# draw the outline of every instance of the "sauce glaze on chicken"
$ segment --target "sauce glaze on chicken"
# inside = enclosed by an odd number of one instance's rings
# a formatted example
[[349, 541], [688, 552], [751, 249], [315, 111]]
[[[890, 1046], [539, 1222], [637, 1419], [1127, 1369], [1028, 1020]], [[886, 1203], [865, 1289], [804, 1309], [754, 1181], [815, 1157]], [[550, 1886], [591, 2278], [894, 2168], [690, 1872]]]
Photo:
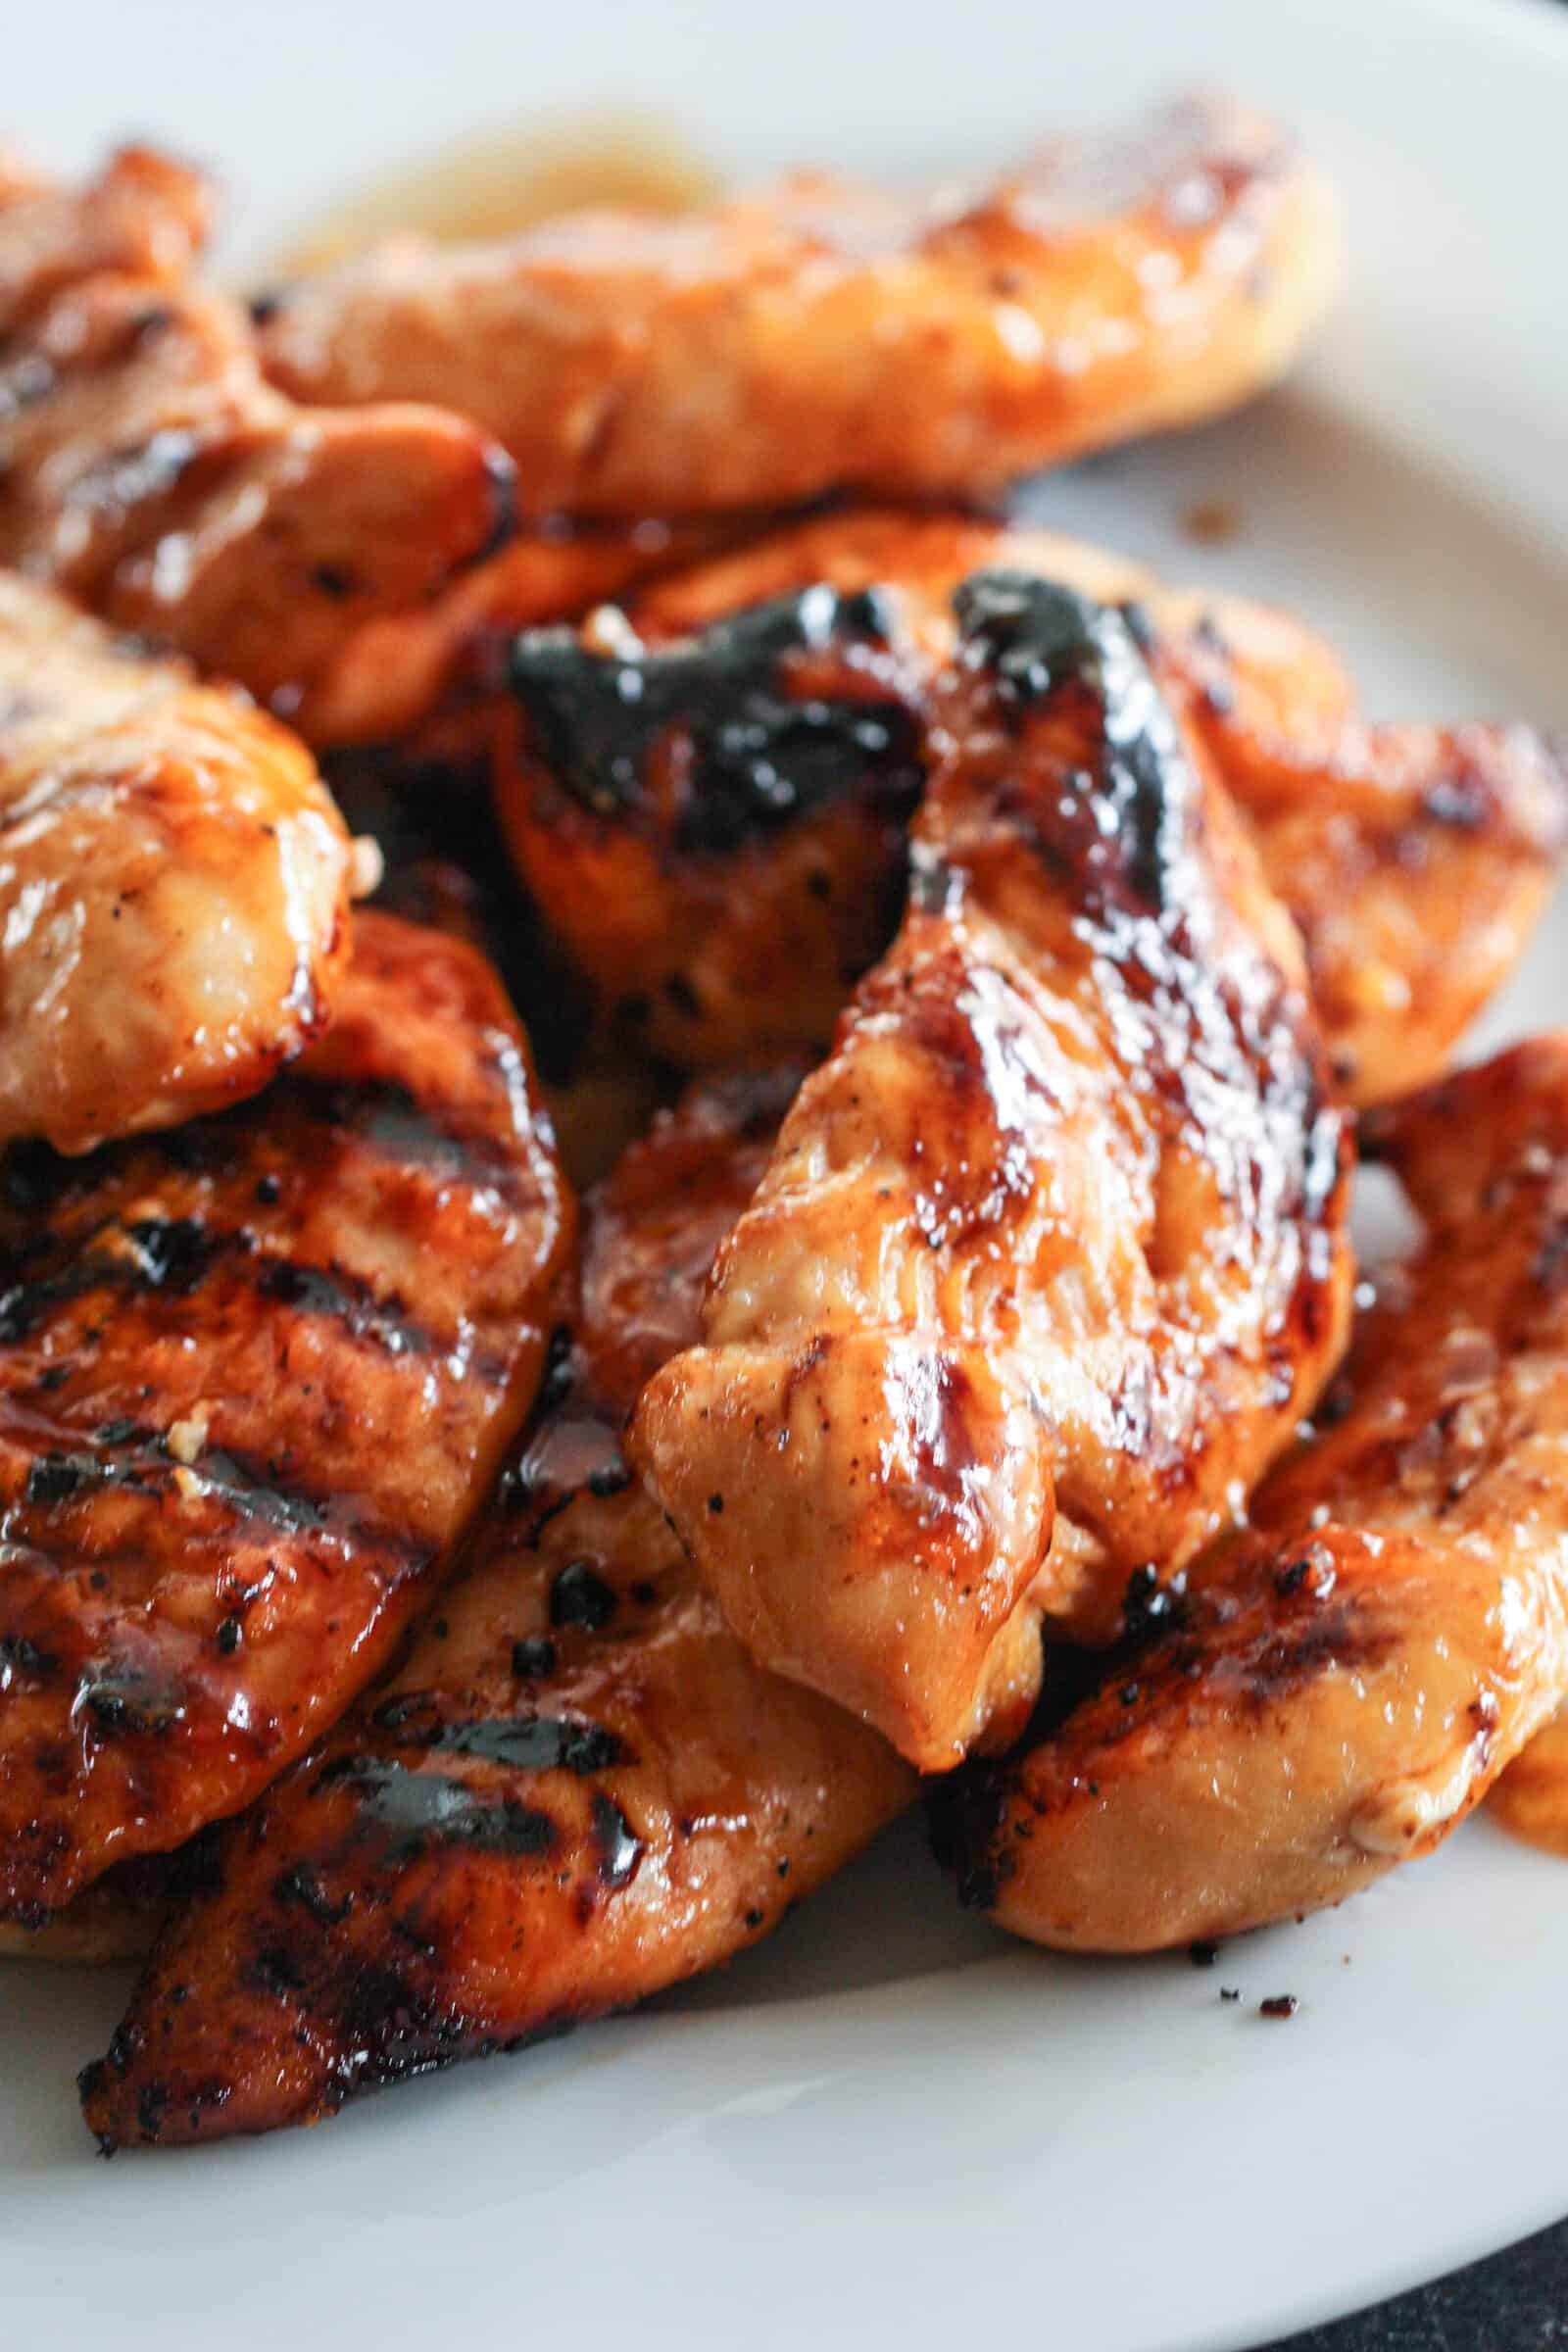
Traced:
[[1345, 1220], [1350, 1152], [1346, 1115], [1330, 1100], [1293, 931], [1196, 743], [1183, 735], [1120, 613], [1022, 574], [979, 574], [959, 593], [962, 656], [930, 719], [931, 782], [911, 835], [909, 904], [897, 942], [858, 988], [827, 1060], [802, 1087], [756, 1199], [719, 1250], [698, 1347], [676, 1357], [645, 1389], [630, 1435], [634, 1457], [754, 1656], [857, 1710], [925, 1770], [955, 1762], [987, 1725], [999, 1673], [1011, 1689], [1031, 1604], [1095, 1639], [1114, 1631], [1128, 1578], [1152, 1557], [1182, 1563], [1230, 1518], [1331, 1373], [1344, 1340], [1351, 1269]]
[[967, 1768], [935, 1800], [938, 1842], [966, 1901], [1021, 1936], [1071, 1949], [1138, 1950], [1218, 1936], [1337, 1902], [1446, 1838], [1568, 1694], [1568, 1036], [1524, 1045], [1369, 1118], [1367, 1148], [1396, 1171], [1426, 1230], [1411, 1256], [1388, 1269], [1311, 1437], [1257, 1492], [1250, 1530], [1198, 1565], [1184, 1587], [1151, 1580], [1142, 1641], [1104, 1660], [1053, 1660], [1037, 1725], [1008, 1758]]
[[0, 1141], [40, 1135], [65, 1152], [193, 1116], [256, 1093], [330, 1017], [349, 958], [350, 841], [307, 753], [285, 730], [233, 694], [197, 684], [183, 664], [138, 657], [56, 596], [0, 571]]
[[1063, 137], [994, 186], [909, 197], [809, 172], [674, 220], [605, 209], [547, 222], [514, 241], [450, 248], [406, 236], [283, 292], [262, 329], [267, 368], [296, 399], [334, 404], [408, 397], [469, 412], [514, 455], [532, 514], [619, 518], [778, 507], [838, 489], [900, 497], [966, 497], [1093, 447], [1217, 414], [1277, 378], [1319, 317], [1338, 271], [1338, 214], [1323, 184], [1269, 121], [1224, 100], [1192, 100], [1102, 138]]
[[646, 1374], [691, 1337], [712, 1248], [748, 1199], [798, 1073], [731, 1077], [696, 1094], [629, 1153], [588, 1209], [581, 1312], [543, 1415], [505, 1475], [464, 1569], [397, 1670], [233, 1831], [216, 1858], [213, 1886], [176, 1913], [106, 2059], [83, 2077], [85, 2114], [105, 2144], [176, 2141], [314, 2120], [362, 2092], [589, 2018], [724, 1960], [770, 1930], [913, 1794], [913, 1777], [876, 1737], [811, 1693], [760, 1673], [698, 1584], [680, 1544], [624, 1466], [618, 1434]]
[[572, 1215], [531, 1090], [526, 1048], [492, 972], [460, 943], [366, 914], [335, 1024], [291, 1075], [240, 1109], [69, 1162], [33, 1146], [15, 1149], [0, 1170], [0, 1916], [34, 1926], [119, 1860], [178, 1845], [204, 1824], [241, 1808], [372, 1679], [441, 1576], [539, 1379]]

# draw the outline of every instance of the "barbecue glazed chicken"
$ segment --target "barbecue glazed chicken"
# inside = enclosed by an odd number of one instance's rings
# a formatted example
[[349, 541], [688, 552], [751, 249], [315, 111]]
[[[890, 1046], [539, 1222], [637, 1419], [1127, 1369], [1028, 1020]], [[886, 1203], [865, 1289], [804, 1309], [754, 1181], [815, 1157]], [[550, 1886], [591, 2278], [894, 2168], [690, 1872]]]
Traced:
[[804, 1082], [755, 1200], [719, 1250], [698, 1346], [676, 1357], [643, 1391], [631, 1452], [752, 1654], [860, 1714], [923, 1770], [957, 1762], [1015, 1680], [1035, 1609], [1094, 1640], [1115, 1631], [1128, 1579], [1151, 1557], [1181, 1565], [1230, 1518], [1335, 1367], [1351, 1275], [1344, 1223], [1350, 1152], [1346, 1115], [1330, 1102], [1294, 935], [1199, 747], [1163, 701], [1123, 615], [1025, 574], [990, 573], [959, 592], [960, 658], [930, 717], [930, 781], [911, 834], [909, 905], [895, 945], [860, 984], [826, 1063]]
[[605, 209], [547, 222], [511, 242], [452, 248], [405, 236], [283, 292], [261, 330], [268, 372], [296, 399], [336, 404], [408, 397], [471, 413], [515, 458], [531, 514], [614, 519], [781, 506], [836, 489], [912, 498], [970, 495], [1094, 447], [1218, 414], [1278, 378], [1319, 317], [1338, 271], [1338, 219], [1328, 193], [1272, 123], [1231, 103], [1201, 100], [1183, 103], [1112, 136], [1061, 139], [993, 187], [910, 197], [814, 173], [674, 220]]
[[1077, 1949], [1138, 1950], [1224, 1935], [1340, 1901], [1399, 1862], [1433, 1850], [1568, 1693], [1568, 1034], [1526, 1045], [1372, 1116], [1368, 1147], [1397, 1172], [1426, 1228], [1418, 1250], [1387, 1272], [1313, 1434], [1253, 1497], [1250, 1531], [1222, 1545], [1146, 1618], [1145, 1640], [1101, 1661], [1054, 1661], [1036, 1725], [1011, 1757], [966, 1768], [935, 1800], [937, 1839], [966, 1900], [1031, 1939]]
[[[1336, 1899], [1447, 1834], [1568, 1690], [1568, 1033], [1441, 1080], [1454, 1039], [1513, 964], [1568, 840], [1562, 755], [1524, 728], [1370, 724], [1336, 655], [1285, 613], [1162, 582], [1115, 555], [982, 514], [1008, 482], [1088, 450], [1214, 415], [1279, 377], [1322, 309], [1338, 265], [1337, 208], [1268, 121], [1200, 99], [1106, 138], [1065, 138], [991, 187], [899, 196], [813, 174], [676, 218], [597, 209], [485, 247], [399, 239], [244, 307], [195, 285], [213, 202], [201, 174], [136, 147], [74, 187], [0, 152], [0, 1950], [92, 1957], [155, 1945], [82, 2108], [106, 2151], [313, 2123], [367, 2091], [627, 2006], [741, 1952], [858, 1851], [931, 1775], [935, 1842], [965, 1902], [1039, 1942], [1125, 1951], [1217, 1936]], [[1427, 1228], [1352, 1330], [1348, 1211], [1357, 1113]], [[582, 1235], [533, 1048], [592, 1190]]]
[[204, 200], [187, 173], [135, 155], [114, 162], [96, 186], [72, 194], [0, 168], [0, 559], [55, 586], [115, 623], [175, 646], [213, 672], [237, 679], [286, 715], [367, 623], [425, 603], [498, 545], [513, 517], [512, 466], [466, 416], [410, 405], [380, 405], [344, 414], [300, 407], [261, 378], [245, 314], [220, 296], [191, 290], [183, 274], [201, 232]]
[[18, 1135], [41, 1136], [68, 1153], [149, 1127], [165, 1127], [246, 1097], [303, 1049], [330, 1015], [348, 965], [351, 850], [342, 822], [308, 755], [281, 727], [229, 692], [196, 685], [182, 664], [140, 658], [52, 594], [0, 572], [0, 1146]]
[[913, 1777], [876, 1737], [814, 1695], [759, 1672], [698, 1585], [678, 1543], [623, 1466], [618, 1434], [646, 1374], [692, 1336], [711, 1250], [750, 1196], [797, 1074], [714, 1082], [635, 1147], [589, 1208], [580, 1317], [560, 1384], [500, 1488], [462, 1572], [397, 1670], [225, 1839], [210, 1888], [175, 1915], [106, 2059], [83, 2077], [85, 2114], [105, 2144], [176, 2141], [316, 2120], [363, 2091], [618, 2007], [728, 1957], [768, 1931], [913, 1795]]
[[579, 629], [521, 637], [511, 656], [511, 710], [497, 716], [497, 803], [520, 875], [618, 1036], [689, 1068], [754, 1050], [821, 1050], [853, 984], [891, 937], [903, 899], [906, 823], [923, 788], [920, 721], [956, 640], [952, 599], [964, 578], [985, 567], [1026, 570], [1104, 601], [1135, 602], [1155, 674], [1200, 737], [1252, 835], [1268, 880], [1302, 930], [1313, 1001], [1341, 1085], [1361, 1102], [1422, 1082], [1441, 1068], [1456, 1037], [1510, 969], [1551, 884], [1563, 843], [1568, 804], [1560, 759], [1526, 728], [1368, 725], [1355, 710], [1349, 680], [1323, 643], [1287, 616], [1239, 600], [1167, 590], [1125, 559], [1054, 535], [967, 519], [879, 512], [834, 515], [776, 532], [730, 556], [671, 573]]
[[538, 1383], [572, 1214], [530, 1095], [527, 1052], [494, 975], [470, 948], [376, 915], [362, 915], [335, 1024], [290, 1075], [239, 1109], [74, 1161], [21, 1146], [0, 1168], [0, 1917], [37, 1925], [117, 1861], [170, 1848], [250, 1800], [370, 1681], [438, 1581]]

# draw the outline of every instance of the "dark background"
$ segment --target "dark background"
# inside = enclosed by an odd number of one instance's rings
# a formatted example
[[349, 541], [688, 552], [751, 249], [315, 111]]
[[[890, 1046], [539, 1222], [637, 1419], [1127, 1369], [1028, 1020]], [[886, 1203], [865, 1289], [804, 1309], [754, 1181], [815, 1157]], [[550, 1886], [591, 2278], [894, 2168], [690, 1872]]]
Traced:
[[1297, 2335], [1274, 2348], [1274, 2352], [1549, 2352], [1568, 2351], [1568, 2225], [1567, 2221], [1510, 2250], [1353, 2319]]

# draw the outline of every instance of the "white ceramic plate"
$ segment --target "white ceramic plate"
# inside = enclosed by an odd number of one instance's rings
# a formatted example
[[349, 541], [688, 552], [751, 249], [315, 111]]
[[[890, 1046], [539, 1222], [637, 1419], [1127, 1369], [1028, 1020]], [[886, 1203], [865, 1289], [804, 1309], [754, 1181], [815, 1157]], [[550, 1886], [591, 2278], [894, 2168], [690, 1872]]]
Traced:
[[[0, 2335], [8, 2344], [355, 2352], [632, 2340], [646, 2347], [1051, 2344], [1080, 2352], [1168, 2352], [1258, 2342], [1439, 2273], [1568, 2210], [1568, 1871], [1473, 1825], [1442, 1855], [1332, 1916], [1236, 1944], [1218, 1965], [1070, 1963], [1024, 1951], [955, 1916], [912, 1823], [731, 1973], [569, 2042], [397, 2092], [315, 2133], [179, 2157], [94, 2164], [72, 2098], [72, 2070], [103, 2046], [124, 1988], [119, 1977], [9, 1967], [0, 2029]], [[1129, 455], [1046, 487], [1052, 517], [1165, 566], [1294, 602], [1351, 654], [1376, 705], [1416, 713], [1494, 710], [1568, 725], [1568, 465], [1564, 465], [1568, 18], [1531, 0], [1114, 1], [744, 5], [475, 0], [58, 0], [10, 29], [2, 125], [74, 164], [124, 129], [154, 130], [227, 165], [242, 198], [237, 251], [264, 254], [335, 190], [463, 129], [552, 105], [629, 99], [658, 109], [738, 169], [804, 154], [895, 167], [1005, 153], [1056, 119], [1110, 115], [1158, 87], [1220, 78], [1283, 107], [1341, 172], [1351, 201], [1353, 286], [1298, 386], [1196, 441]], [[1568, 943], [1549, 924], [1488, 1036], [1542, 1026], [1568, 1012]], [[1240, 509], [1242, 533], [1221, 550], [1183, 541], [1182, 511], [1217, 494]], [[1256, 2001], [1289, 1990], [1303, 2003], [1290, 2025], [1260, 2021]]]

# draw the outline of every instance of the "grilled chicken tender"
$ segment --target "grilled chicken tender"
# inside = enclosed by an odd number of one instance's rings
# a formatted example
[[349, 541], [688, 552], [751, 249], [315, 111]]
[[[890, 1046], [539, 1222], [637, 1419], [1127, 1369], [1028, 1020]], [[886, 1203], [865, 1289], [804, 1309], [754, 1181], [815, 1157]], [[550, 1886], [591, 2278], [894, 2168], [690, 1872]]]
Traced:
[[245, 1805], [372, 1680], [444, 1567], [537, 1383], [572, 1215], [531, 1092], [525, 1046], [493, 973], [462, 944], [367, 914], [334, 1027], [294, 1072], [237, 1110], [73, 1162], [31, 1146], [12, 1151], [0, 1187], [0, 1915], [33, 1927], [119, 1860], [178, 1846], [200, 1826]]
[[1250, 1532], [1222, 1546], [1148, 1620], [1155, 1638], [1085, 1674], [1063, 1660], [1033, 1731], [1005, 1761], [967, 1768], [939, 1795], [937, 1837], [966, 1900], [1027, 1938], [1076, 1949], [1138, 1950], [1228, 1934], [1337, 1902], [1446, 1838], [1568, 1692], [1568, 1032], [1519, 1048], [1372, 1117], [1369, 1145], [1396, 1170], [1426, 1227], [1419, 1249], [1385, 1276], [1312, 1439], [1259, 1490]]
[[1372, 726], [1358, 715], [1346, 672], [1320, 640], [1288, 616], [1238, 600], [1165, 589], [1127, 560], [1064, 538], [969, 519], [881, 512], [830, 516], [776, 532], [735, 554], [672, 573], [577, 631], [523, 638], [511, 662], [515, 723], [496, 736], [497, 802], [519, 872], [618, 1033], [687, 1068], [725, 1060], [759, 1043], [778, 1052], [822, 1047], [853, 982], [892, 936], [903, 893], [906, 821], [922, 789], [918, 720], [956, 640], [951, 598], [966, 575], [989, 566], [1027, 570], [1105, 601], [1136, 601], [1152, 662], [1214, 760], [1254, 839], [1267, 878], [1302, 929], [1315, 1006], [1342, 1084], [1360, 1102], [1422, 1082], [1440, 1070], [1456, 1036], [1510, 969], [1550, 886], [1563, 844], [1568, 799], [1560, 757], [1526, 728]]
[[0, 177], [0, 558], [65, 591], [115, 623], [171, 643], [212, 671], [235, 678], [286, 714], [366, 623], [430, 601], [463, 569], [491, 553], [511, 526], [514, 476], [504, 454], [465, 417], [412, 405], [382, 405], [343, 414], [301, 408], [261, 378], [245, 314], [218, 295], [193, 292], [180, 275], [192, 236], [150, 234], [150, 254], [103, 235], [98, 220], [121, 163], [100, 187], [77, 197]]
[[0, 1145], [19, 1135], [43, 1135], [61, 1152], [79, 1152], [109, 1138], [178, 1122], [254, 1093], [325, 1023], [347, 966], [351, 847], [336, 808], [304, 749], [277, 724], [229, 692], [196, 685], [182, 664], [140, 658], [49, 592], [0, 572]]
[[915, 498], [967, 494], [1130, 435], [1191, 423], [1234, 406], [1282, 375], [1323, 309], [1338, 270], [1338, 213], [1326, 189], [1270, 122], [1228, 101], [1193, 99], [1107, 137], [1060, 139], [997, 185], [909, 197], [812, 172], [674, 220], [605, 209], [546, 222], [511, 242], [451, 248], [404, 236], [286, 292], [262, 330], [271, 376], [299, 399], [339, 403], [396, 397], [434, 401], [472, 413], [516, 458], [532, 512], [617, 517], [786, 505], [837, 488]]
[[623, 1468], [617, 1435], [645, 1375], [692, 1335], [710, 1252], [760, 1177], [788, 1086], [734, 1078], [695, 1096], [629, 1153], [589, 1210], [580, 1322], [562, 1387], [502, 1485], [463, 1573], [398, 1671], [228, 1835], [213, 1889], [176, 1915], [104, 2061], [83, 2077], [85, 2114], [105, 2143], [181, 2140], [315, 2120], [360, 2092], [618, 2007], [726, 1958], [769, 1930], [912, 1795], [913, 1778], [881, 1741], [818, 1697], [760, 1673], [698, 1585], [679, 1543]]
[[858, 988], [827, 1062], [805, 1081], [755, 1200], [718, 1252], [698, 1347], [677, 1356], [646, 1388], [631, 1431], [631, 1452], [758, 1662], [832, 1694], [926, 1770], [956, 1761], [987, 1724], [999, 1672], [1013, 1687], [1034, 1607], [1095, 1639], [1114, 1630], [1129, 1577], [1150, 1557], [1183, 1563], [1230, 1517], [1331, 1373], [1343, 1341], [1350, 1268], [1344, 1222], [1350, 1142], [1345, 1115], [1328, 1101], [1294, 935], [1195, 742], [1184, 739], [1119, 613], [1024, 575], [981, 574], [959, 593], [962, 658], [932, 717], [933, 775], [911, 837], [909, 906], [896, 944]]

